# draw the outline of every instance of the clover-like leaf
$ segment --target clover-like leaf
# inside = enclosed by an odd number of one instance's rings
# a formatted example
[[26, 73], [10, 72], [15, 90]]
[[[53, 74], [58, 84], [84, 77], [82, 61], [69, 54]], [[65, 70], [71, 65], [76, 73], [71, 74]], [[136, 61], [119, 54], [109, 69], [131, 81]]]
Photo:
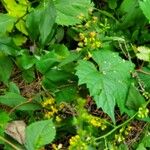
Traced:
[[114, 112], [114, 108], [116, 104], [116, 102], [123, 113], [124, 111], [124, 105], [130, 79], [130, 72], [132, 72], [134, 67], [135, 66], [131, 63], [122, 59], [122, 58], [117, 55], [119, 54], [110, 51], [104, 50], [106, 51], [94, 51], [92, 59], [96, 62], [97, 66], [94, 65], [94, 63], [84, 60], [79, 61], [79, 64], [76, 69], [77, 70], [76, 74], [79, 78], [79, 85], [83, 84], [87, 84], [86, 85], [89, 90], [91, 96], [93, 96], [95, 101], [96, 101], [97, 107], [102, 108], [104, 112], [105, 112], [110, 116], [114, 123], [115, 121]]

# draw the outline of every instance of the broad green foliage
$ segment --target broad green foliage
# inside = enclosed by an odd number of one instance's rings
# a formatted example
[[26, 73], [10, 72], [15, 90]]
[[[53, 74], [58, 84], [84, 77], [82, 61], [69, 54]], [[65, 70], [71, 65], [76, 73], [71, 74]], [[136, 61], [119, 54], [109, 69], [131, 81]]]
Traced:
[[132, 83], [129, 88], [128, 93], [125, 104], [128, 109], [126, 109], [126, 113], [130, 115], [133, 115], [139, 108], [140, 107], [145, 103], [145, 99], [144, 98], [139, 92], [136, 88], [133, 83]]
[[29, 8], [29, 2], [26, 0], [20, 0], [17, 2], [14, 0], [2, 0], [2, 3], [10, 16], [15, 17], [17, 19], [19, 19], [17, 23], [16, 24], [16, 28], [20, 31], [26, 35], [28, 34], [25, 27], [25, 23], [23, 19], [23, 18], [26, 14]]
[[50, 143], [54, 140], [56, 132], [55, 127], [52, 121], [53, 120], [46, 120], [42, 121], [38, 121], [29, 125], [26, 130], [26, 141], [25, 146], [27, 149], [28, 150], [37, 150], [43, 146]]
[[25, 98], [18, 94], [12, 92], [8, 92], [4, 95], [1, 95], [0, 98], [0, 104], [6, 105], [10, 107], [16, 107], [16, 109], [21, 110], [31, 111], [32, 110], [36, 110], [40, 109], [40, 106], [38, 104], [34, 104], [34, 102], [31, 102], [29, 103], [26, 98]]
[[[91, 0], [1, 0], [0, 3], [0, 149], [9, 150], [46, 150], [50, 149], [87, 150], [106, 149], [108, 150], [149, 149], [150, 145], [149, 139], [150, 127], [150, 112], [149, 108], [150, 100], [150, 34], [149, 30], [150, 26], [150, 12], [149, 10], [150, 0]], [[10, 121], [15, 122], [19, 120], [25, 123], [23, 126], [16, 124], [12, 127]], [[18, 140], [14, 142], [13, 138]]]
[[28, 1], [26, 0], [20, 0], [17, 2], [14, 0], [2, 0], [2, 2], [4, 6], [8, 12], [9, 15], [15, 17], [19, 18], [20, 17], [24, 16], [26, 14], [28, 6]]
[[81, 21], [80, 17], [84, 19], [85, 18], [87, 17], [88, 13], [88, 12], [93, 6], [93, 5], [90, 0], [81, 0], [83, 1], [77, 0], [55, 0], [54, 3], [55, 6], [57, 11], [57, 15], [56, 22], [61, 25], [74, 25], [81, 22]]
[[[0, 136], [3, 135], [4, 135], [5, 128], [8, 122], [9, 120], [10, 122], [10, 117], [9, 116], [6, 112], [2, 111], [0, 111], [0, 119], [1, 117], [0, 122]], [[1, 140], [0, 143], [1, 145]]]
[[[3, 83], [7, 83], [11, 75], [13, 68], [13, 64], [11, 60], [8, 56], [6, 56], [2, 53], [0, 51], [0, 71], [1, 69], [0, 74], [0, 81], [5, 82]], [[7, 68], [6, 66], [7, 63]]]
[[8, 15], [9, 14], [4, 14], [0, 13], [0, 35], [6, 34], [8, 32], [12, 31], [12, 29], [14, 25], [14, 22], [17, 20], [13, 17]]
[[0, 38], [0, 52], [5, 53], [3, 54], [9, 55], [16, 56], [20, 49], [20, 48], [16, 46], [12, 38], [8, 37], [2, 37], [4, 38]]
[[139, 0], [140, 7], [142, 10], [144, 14], [150, 22], [150, 10], [149, 12], [150, 4], [150, 0], [141, 0], [140, 2]]
[[[121, 19], [121, 24], [119, 25], [123, 28], [127, 28], [134, 25], [138, 26], [139, 24], [143, 24], [144, 19], [141, 9], [139, 8], [139, 4], [137, 0], [124, 0], [121, 5], [119, 9], [119, 12], [123, 15]], [[135, 23], [138, 19], [138, 24], [135, 24]]]
[[[140, 72], [138, 73], [140, 80], [145, 87], [146, 90], [150, 92], [150, 76], [141, 72], [140, 74]], [[150, 65], [147, 67], [143, 67], [143, 71], [147, 72], [148, 74], [150, 71]]]
[[34, 10], [28, 15], [26, 24], [28, 28], [29, 33], [32, 39], [35, 40], [39, 37], [37, 36], [40, 35], [39, 39], [41, 44], [41, 45], [45, 45], [48, 41], [49, 42], [48, 38], [50, 39], [53, 28], [55, 21], [56, 15], [55, 8], [52, 1], [51, 0], [49, 1], [44, 1], [38, 9]]
[[[120, 108], [122, 104], [124, 105], [125, 100], [128, 89], [128, 85], [130, 80], [130, 75], [133, 70], [134, 66], [133, 64], [122, 59], [115, 53], [110, 51], [104, 50], [101, 51], [93, 52], [92, 57], [94, 61], [95, 61], [98, 66], [96, 66], [92, 63], [87, 61], [80, 61], [79, 64], [76, 69], [77, 69], [76, 75], [78, 75], [79, 79], [79, 85], [84, 84], [86, 84], [90, 92], [90, 95], [94, 97], [94, 99], [96, 102], [97, 106], [102, 108], [104, 112], [105, 112], [110, 116], [113, 121], [114, 122], [115, 122], [114, 113], [114, 109], [116, 102]], [[118, 91], [119, 88], [119, 93]]]

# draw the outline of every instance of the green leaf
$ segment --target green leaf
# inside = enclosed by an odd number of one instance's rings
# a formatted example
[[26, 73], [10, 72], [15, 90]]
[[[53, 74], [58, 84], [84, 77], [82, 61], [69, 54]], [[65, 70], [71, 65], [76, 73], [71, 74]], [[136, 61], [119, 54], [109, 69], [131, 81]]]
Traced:
[[28, 35], [28, 33], [25, 25], [26, 25], [24, 20], [20, 20], [15, 24], [17, 25], [15, 25], [18, 30], [19, 31], [26, 35]]
[[[5, 128], [8, 122], [9, 121], [10, 121], [9, 113], [8, 115], [6, 112], [2, 111], [0, 111], [0, 119], [1, 117], [0, 122], [0, 135], [2, 136], [4, 134]], [[1, 140], [0, 142], [1, 144]]]
[[[121, 5], [119, 9], [120, 13], [122, 14], [122, 18], [120, 20], [121, 24], [120, 22], [120, 27], [123, 28], [127, 28], [131, 26], [143, 25], [144, 20], [145, 22], [145, 17], [144, 19], [141, 9], [139, 8], [139, 4], [137, 0], [124, 0]], [[138, 23], [137, 25], [137, 20], [139, 20]]]
[[117, 6], [117, 0], [109, 0], [108, 3], [108, 4], [111, 9], [115, 9]]
[[56, 133], [55, 127], [52, 121], [53, 120], [45, 120], [43, 121], [38, 121], [29, 125], [26, 129], [26, 141], [25, 146], [27, 149], [28, 150], [37, 150], [41, 148], [43, 146], [50, 143], [54, 140]]
[[[52, 0], [48, 0], [50, 1], [44, 1], [39, 7], [34, 10], [27, 16], [26, 23], [27, 29], [32, 40], [37, 40], [39, 38], [41, 45], [43, 45], [49, 42], [54, 25], [56, 16], [55, 8], [53, 4]], [[38, 37], [39, 36], [41, 37]]]
[[140, 7], [143, 12], [143, 13], [147, 18], [150, 22], [150, 10], [149, 12], [150, 4], [150, 0], [141, 0], [143, 1], [139, 1], [139, 3]]
[[[114, 113], [114, 108], [116, 103], [119, 105], [120, 109], [121, 109], [125, 102], [126, 95], [128, 90], [128, 86], [130, 81], [130, 74], [133, 70], [134, 66], [133, 64], [120, 58], [116, 53], [110, 51], [104, 50], [99, 51], [93, 52], [93, 60], [97, 63], [97, 67], [91, 62], [83, 60], [79, 61], [79, 64], [76, 69], [77, 70], [76, 74], [79, 78], [79, 85], [83, 84], [87, 84], [86, 85], [90, 92], [90, 95], [93, 96], [95, 101], [96, 101], [97, 107], [101, 107], [103, 110], [105, 112], [110, 116], [113, 121], [114, 122], [115, 122]], [[119, 88], [119, 93], [118, 91]], [[120, 110], [123, 111], [125, 110]]]
[[27, 40], [28, 39], [24, 36], [20, 34], [17, 34], [13, 36], [13, 40], [16, 45], [18, 46], [22, 46]]
[[[143, 72], [138, 72], [138, 73], [140, 80], [144, 86], [147, 92], [148, 90], [150, 93], [150, 75], [142, 73]], [[144, 67], [141, 69], [145, 72], [150, 73], [150, 66], [148, 67]]]
[[150, 48], [143, 46], [141, 46], [137, 48], [138, 53], [136, 54], [137, 58], [140, 58], [138, 59], [146, 61], [150, 62]]
[[25, 15], [29, 6], [29, 2], [26, 0], [20, 0], [16, 2], [15, 0], [1, 0], [2, 3], [5, 8], [10, 16], [16, 17], [19, 18]]
[[4, 14], [0, 13], [0, 34], [4, 34], [8, 32], [12, 32], [11, 31], [13, 28], [14, 24], [16, 20], [15, 18], [8, 15], [9, 14]]
[[138, 111], [139, 107], [140, 107], [145, 103], [145, 99], [144, 98], [139, 92], [133, 84], [131, 84], [131, 87], [130, 85], [128, 96], [126, 102], [126, 106], [130, 109], [136, 111]]
[[74, 0], [76, 1], [72, 0], [55, 0], [54, 2], [55, 8], [56, 6], [57, 15], [56, 22], [61, 25], [74, 25], [81, 22], [82, 21], [78, 18], [81, 14], [85, 16], [83, 17], [87, 17], [88, 15], [88, 10], [92, 8], [93, 6], [93, 5], [90, 0]]
[[23, 54], [17, 57], [16, 61], [18, 66], [23, 69], [26, 70], [30, 69], [35, 63], [35, 60], [34, 56], [30, 55], [27, 53], [23, 53]]
[[143, 143], [145, 147], [149, 147], [150, 149], [150, 135], [146, 135], [142, 140], [142, 144]]
[[57, 56], [54, 51], [53, 52], [49, 52], [42, 56], [41, 56], [39, 60], [37, 60], [36, 65], [37, 70], [38, 70], [43, 74], [44, 74], [55, 65], [58, 63]]
[[40, 106], [36, 104], [35, 104], [32, 102], [27, 102], [27, 99], [18, 94], [10, 92], [8, 92], [4, 95], [0, 96], [0, 103], [4, 105], [6, 105], [10, 107], [16, 107], [17, 105], [17, 108], [15, 109], [20, 110], [25, 110], [23, 111], [28, 110], [26, 111], [32, 110], [36, 110], [40, 109]]
[[26, 22], [27, 30], [30, 36], [33, 41], [35, 40], [35, 42], [38, 38], [39, 34], [39, 26], [38, 26], [40, 21], [41, 11], [41, 10], [37, 8], [37, 9], [34, 10], [27, 15]]
[[9, 88], [9, 92], [16, 93], [16, 94], [20, 94], [20, 92], [19, 88], [14, 82], [10, 82], [8, 86]]
[[53, 0], [49, 0], [46, 4], [45, 1], [43, 5], [44, 9], [41, 15], [41, 19], [39, 24], [40, 34], [40, 41], [42, 45], [43, 45], [48, 42], [49, 42], [49, 39], [48, 39], [51, 35], [52, 30], [55, 22], [56, 17], [56, 13], [54, 5], [52, 1]]
[[0, 81], [5, 82], [3, 83], [7, 84], [12, 72], [13, 66], [13, 64], [11, 60], [8, 56], [6, 56], [2, 53], [0, 51], [0, 71], [1, 69], [0, 74]]
[[77, 95], [77, 91], [76, 87], [72, 86], [67, 87], [63, 88], [60, 90], [61, 91], [55, 93], [56, 97], [55, 95], [56, 101], [57, 103], [66, 102], [70, 102], [75, 99], [76, 99]]
[[20, 48], [16, 46], [12, 38], [6, 37], [0, 37], [0, 53], [2, 51], [4, 53], [8, 55], [11, 55], [16, 56], [18, 52], [20, 49]]
[[27, 70], [23, 70], [22, 72], [22, 76], [25, 81], [29, 83], [31, 83], [35, 78], [34, 68], [31, 68]]

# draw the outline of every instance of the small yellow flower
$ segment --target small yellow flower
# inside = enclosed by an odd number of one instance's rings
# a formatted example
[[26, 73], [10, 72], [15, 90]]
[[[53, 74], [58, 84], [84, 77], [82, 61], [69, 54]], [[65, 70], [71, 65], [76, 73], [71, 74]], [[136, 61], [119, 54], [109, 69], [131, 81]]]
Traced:
[[42, 103], [43, 108], [44, 107], [45, 107], [49, 105], [51, 105], [55, 103], [55, 100], [52, 98], [50, 98], [46, 100]]
[[80, 15], [76, 17], [79, 18], [77, 19], [83, 20], [85, 17], [83, 13], [80, 13]]
[[61, 122], [63, 120], [58, 116], [56, 116], [56, 120], [57, 122]]
[[79, 33], [80, 40], [84, 40], [85, 36], [83, 33]]
[[89, 28], [91, 24], [91, 21], [88, 21], [84, 26], [87, 28]]
[[92, 39], [93, 38], [96, 36], [96, 32], [93, 31], [89, 33], [89, 35]]
[[52, 112], [55, 113], [59, 112], [58, 111], [56, 107], [52, 106], [50, 107]]
[[52, 116], [53, 118], [54, 113], [52, 112], [46, 112], [45, 114], [45, 118], [50, 119]]
[[102, 124], [100, 119], [95, 117], [92, 117], [90, 121], [91, 124], [95, 127], [100, 127]]

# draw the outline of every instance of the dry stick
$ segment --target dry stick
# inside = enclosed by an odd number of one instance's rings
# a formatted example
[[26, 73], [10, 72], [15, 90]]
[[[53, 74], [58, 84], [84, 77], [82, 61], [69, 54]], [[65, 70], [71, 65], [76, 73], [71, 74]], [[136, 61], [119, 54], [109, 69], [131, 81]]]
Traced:
[[135, 70], [138, 72], [144, 73], [142, 74], [150, 75], [150, 73], [148, 72], [146, 72], [140, 69]]
[[1, 136], [0, 135], [0, 140], [1, 140], [6, 143], [10, 145], [10, 146], [14, 148], [14, 150], [22, 150], [9, 141]]
[[21, 103], [16, 106], [9, 111], [9, 115], [19, 107], [23, 105], [31, 102], [32, 100], [33, 99], [29, 99], [28, 101]]

